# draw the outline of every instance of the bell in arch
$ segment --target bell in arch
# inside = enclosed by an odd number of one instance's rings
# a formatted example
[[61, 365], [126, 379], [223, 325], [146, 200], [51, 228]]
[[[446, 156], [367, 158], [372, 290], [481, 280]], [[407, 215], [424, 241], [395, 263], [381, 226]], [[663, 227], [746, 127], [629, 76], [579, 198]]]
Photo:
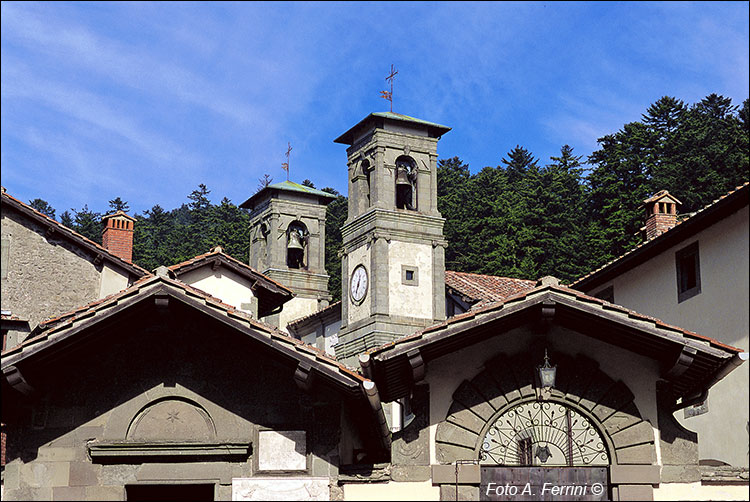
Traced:
[[403, 167], [399, 167], [397, 171], [396, 183], [397, 187], [402, 186], [406, 186], [411, 187], [411, 182], [408, 175], [407, 169]]
[[287, 252], [287, 264], [289, 268], [299, 269], [304, 267], [305, 255], [306, 233], [304, 228], [295, 225], [290, 227], [288, 231]]
[[289, 233], [288, 250], [301, 250], [305, 249], [302, 243], [302, 238], [300, 233], [296, 231], [293, 231]]

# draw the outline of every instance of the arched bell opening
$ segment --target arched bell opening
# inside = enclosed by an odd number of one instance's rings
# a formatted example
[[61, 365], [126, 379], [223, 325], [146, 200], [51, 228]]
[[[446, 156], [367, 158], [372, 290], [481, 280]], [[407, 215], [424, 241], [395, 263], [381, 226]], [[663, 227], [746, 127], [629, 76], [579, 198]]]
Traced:
[[286, 233], [287, 237], [287, 266], [292, 269], [302, 269], [307, 268], [307, 250], [308, 232], [306, 226], [302, 223], [298, 221], [294, 221], [289, 226]]
[[400, 209], [417, 210], [416, 191], [417, 173], [416, 164], [412, 158], [407, 156], [401, 155], [396, 160], [396, 178], [395, 183], [396, 207]]

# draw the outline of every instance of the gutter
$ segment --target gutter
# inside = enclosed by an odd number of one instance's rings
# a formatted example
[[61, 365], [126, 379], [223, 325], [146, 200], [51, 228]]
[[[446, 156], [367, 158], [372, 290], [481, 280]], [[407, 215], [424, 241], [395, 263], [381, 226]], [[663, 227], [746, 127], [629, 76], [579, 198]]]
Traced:
[[673, 411], [678, 411], [694, 404], [702, 402], [708, 397], [709, 389], [746, 361], [748, 360], [749, 356], [748, 352], [741, 352], [735, 354], [721, 367], [714, 373], [704, 385], [701, 390], [687, 398], [683, 398], [681, 403], [677, 404], [673, 407]]

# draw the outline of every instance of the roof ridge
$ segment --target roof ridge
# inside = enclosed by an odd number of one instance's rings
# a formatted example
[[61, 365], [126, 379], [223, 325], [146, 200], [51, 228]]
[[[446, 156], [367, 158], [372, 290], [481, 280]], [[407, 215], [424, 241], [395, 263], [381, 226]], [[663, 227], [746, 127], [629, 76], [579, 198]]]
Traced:
[[671, 232], [687, 222], [701, 215], [702, 213], [728, 197], [736, 193], [749, 185], [750, 181], [746, 181], [703, 207], [692, 213], [688, 213], [688, 217], [678, 220], [677, 224], [655, 237], [647, 241], [643, 241], [616, 257], [610, 260], [599, 267], [576, 279], [570, 283], [571, 286], [579, 283], [605, 269], [644, 246], [653, 242], [662, 240], [668, 236], [675, 235]]
[[123, 266], [135, 268], [144, 275], [150, 274], [150, 272], [142, 267], [133, 262], [129, 262], [116, 255], [101, 245], [59, 222], [9, 194], [3, 186], [2, 194], [2, 198], [8, 198], [13, 202], [19, 204], [25, 209], [34, 213], [34, 215], [59, 228], [71, 234], [70, 237], [81, 240], [85, 243], [94, 246], [97, 250], [102, 252], [112, 259], [123, 264]]

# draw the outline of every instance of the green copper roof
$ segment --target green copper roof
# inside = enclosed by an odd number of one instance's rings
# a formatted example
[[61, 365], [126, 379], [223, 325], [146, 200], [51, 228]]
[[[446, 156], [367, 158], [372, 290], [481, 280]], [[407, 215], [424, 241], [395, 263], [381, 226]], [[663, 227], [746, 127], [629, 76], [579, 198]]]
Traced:
[[385, 119], [402, 122], [410, 123], [414, 125], [426, 126], [431, 136], [438, 137], [451, 130], [449, 127], [408, 116], [392, 112], [374, 112], [366, 117], [353, 127], [339, 137], [333, 142], [347, 144], [351, 145], [354, 139], [354, 132], [363, 129], [366, 124], [379, 121], [381, 124]]
[[[259, 191], [240, 205], [239, 207], [243, 208], [252, 209], [255, 203], [261, 195], [266, 193], [271, 190], [299, 192], [328, 199], [335, 199], [336, 196], [326, 192], [290, 181], [285, 181], [279, 183], [271, 184]], [[319, 201], [327, 204], [331, 202], [331, 200]]]
[[332, 198], [336, 198], [336, 196], [326, 192], [310, 187], [293, 182], [287, 180], [287, 181], [282, 182], [269, 185], [267, 188], [273, 189], [295, 191], [326, 197]]

